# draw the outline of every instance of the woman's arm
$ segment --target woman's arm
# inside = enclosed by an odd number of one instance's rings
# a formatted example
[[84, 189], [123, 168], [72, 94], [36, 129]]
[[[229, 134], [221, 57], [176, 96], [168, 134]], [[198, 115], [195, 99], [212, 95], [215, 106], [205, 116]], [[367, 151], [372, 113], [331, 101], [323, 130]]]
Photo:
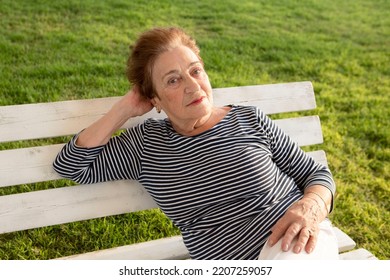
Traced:
[[310, 157], [266, 116], [260, 111], [259, 116], [261, 125], [269, 140], [269, 145], [272, 152], [274, 162], [276, 163], [280, 170], [292, 178], [304, 194], [301, 200], [294, 203], [279, 220], [272, 229], [272, 233], [269, 239], [269, 243], [271, 246], [277, 242], [282, 237], [282, 249], [286, 251], [290, 249], [291, 244], [294, 238], [298, 239], [293, 249], [297, 254], [303, 250], [309, 253], [313, 250], [316, 244], [319, 230], [319, 225], [327, 216], [332, 209], [335, 186], [331, 173], [328, 168], [316, 162]]
[[136, 179], [140, 171], [140, 158], [143, 147], [143, 126], [139, 125], [122, 133], [120, 136], [112, 137], [112, 134], [118, 130], [128, 118], [141, 115], [149, 111], [152, 107], [151, 103], [142, 100], [138, 95], [137, 91], [132, 90], [116, 103], [108, 113], [74, 137], [66, 144], [57, 156], [53, 164], [54, 170], [61, 176], [82, 184], [86, 184], [112, 180], [129, 179]]
[[321, 185], [312, 185], [306, 188], [305, 189], [304, 194], [304, 198], [309, 198], [315, 201], [321, 209], [325, 217], [330, 213], [332, 207], [333, 199], [333, 195], [329, 189]]
[[76, 145], [80, 147], [90, 148], [105, 145], [111, 137], [128, 119], [145, 114], [151, 110], [153, 106], [149, 100], [146, 100], [140, 96], [136, 87], [130, 91], [113, 106], [108, 113], [80, 133], [76, 141]]

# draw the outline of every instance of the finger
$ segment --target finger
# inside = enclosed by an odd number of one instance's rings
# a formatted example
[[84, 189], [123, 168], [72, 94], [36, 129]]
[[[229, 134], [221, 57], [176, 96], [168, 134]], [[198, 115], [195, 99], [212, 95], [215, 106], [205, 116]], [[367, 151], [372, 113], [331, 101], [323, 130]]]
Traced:
[[316, 235], [315, 234], [314, 230], [311, 230], [311, 229], [307, 227], [303, 227], [300, 231], [297, 241], [293, 249], [294, 253], [299, 253], [301, 252], [303, 248], [305, 248], [312, 236]]
[[296, 238], [299, 234], [301, 229], [301, 225], [297, 223], [292, 223], [286, 231], [282, 240], [282, 249], [283, 251], [287, 251], [291, 248], [291, 244], [295, 237]]
[[284, 221], [282, 217], [271, 229], [271, 233], [272, 232], [268, 240], [268, 243], [271, 247], [279, 241], [283, 236], [284, 235], [287, 228], [288, 224], [284, 223]]
[[314, 234], [310, 236], [310, 238], [307, 243], [305, 249], [305, 251], [309, 254], [313, 251], [317, 243], [318, 237], [318, 233], [316, 234]]

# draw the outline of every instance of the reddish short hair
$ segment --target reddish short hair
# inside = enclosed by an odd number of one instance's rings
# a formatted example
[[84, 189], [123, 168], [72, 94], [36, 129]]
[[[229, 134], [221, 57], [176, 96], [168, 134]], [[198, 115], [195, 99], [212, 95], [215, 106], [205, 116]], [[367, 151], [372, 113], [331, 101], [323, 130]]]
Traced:
[[154, 63], [159, 55], [178, 46], [183, 45], [191, 49], [197, 56], [202, 63], [203, 62], [199, 54], [200, 52], [195, 40], [192, 38], [181, 29], [176, 27], [169, 27], [167, 28], [155, 28], [141, 34], [133, 47], [127, 62], [127, 77], [130, 83], [139, 87], [140, 93], [143, 97], [150, 99], [156, 96], [158, 96], [152, 81], [152, 71]]

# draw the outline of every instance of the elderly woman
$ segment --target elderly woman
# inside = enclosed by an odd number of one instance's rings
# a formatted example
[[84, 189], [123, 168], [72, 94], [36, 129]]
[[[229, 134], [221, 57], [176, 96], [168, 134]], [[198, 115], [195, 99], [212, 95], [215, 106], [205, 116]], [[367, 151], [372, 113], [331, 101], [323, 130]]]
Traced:
[[[54, 162], [54, 168], [62, 176], [84, 184], [111, 180], [128, 179], [139, 180], [162, 210], [181, 231], [185, 244], [192, 259], [255, 259], [259, 258], [272, 259], [308, 259], [317, 258], [328, 259], [337, 258], [337, 244], [329, 222], [326, 217], [331, 210], [335, 187], [330, 171], [310, 158], [258, 108], [230, 105], [219, 107], [213, 106], [212, 89], [195, 41], [179, 28], [155, 28], [142, 34], [136, 43], [128, 60], [128, 78], [133, 87], [107, 114], [75, 136], [62, 150]], [[160, 120], [151, 119], [114, 137], [114, 133], [130, 118], [141, 116], [154, 108], [159, 112], [163, 110], [169, 118]]]

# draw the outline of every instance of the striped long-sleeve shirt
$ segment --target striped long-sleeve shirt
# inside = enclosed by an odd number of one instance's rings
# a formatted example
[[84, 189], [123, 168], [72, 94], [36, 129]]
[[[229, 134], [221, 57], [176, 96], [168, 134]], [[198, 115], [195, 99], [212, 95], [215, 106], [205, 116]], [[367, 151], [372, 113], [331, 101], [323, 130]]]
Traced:
[[303, 196], [303, 190], [310, 185], [319, 184], [325, 186], [334, 194], [335, 186], [330, 171], [324, 166], [315, 162], [308, 156], [260, 110], [254, 107], [233, 106], [228, 115], [211, 129], [193, 137], [183, 136], [175, 132], [169, 120], [148, 119], [143, 123], [125, 131], [121, 135], [113, 137], [106, 145], [93, 148], [83, 148], [75, 146], [75, 137], [66, 145], [54, 161], [54, 169], [62, 176], [84, 184], [111, 180], [128, 179], [138, 180], [150, 194], [164, 213], [168, 216], [181, 231], [185, 244], [192, 259], [256, 259], [260, 251], [270, 233], [270, 229], [292, 204]]

